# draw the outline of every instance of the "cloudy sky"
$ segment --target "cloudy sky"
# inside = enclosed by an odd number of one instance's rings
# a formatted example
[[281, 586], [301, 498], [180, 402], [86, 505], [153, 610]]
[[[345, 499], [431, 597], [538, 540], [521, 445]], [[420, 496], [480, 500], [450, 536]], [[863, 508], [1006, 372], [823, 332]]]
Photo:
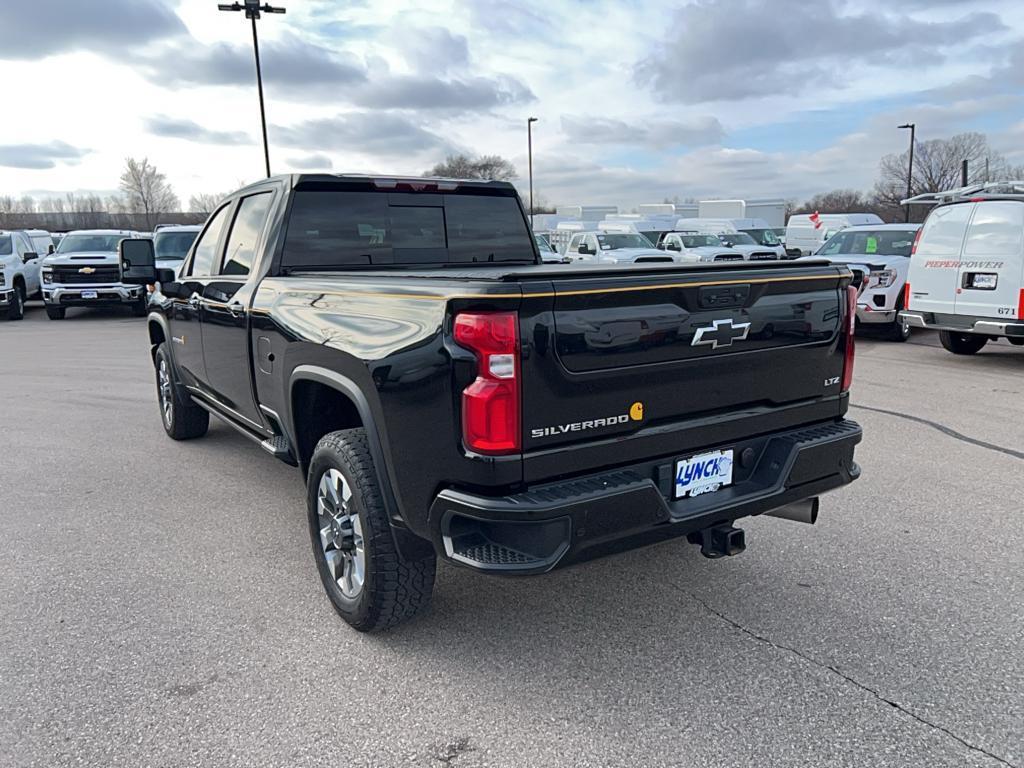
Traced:
[[[674, 196], [801, 197], [837, 187], [870, 188], [882, 153], [905, 150], [908, 138], [896, 125], [916, 121], [919, 140], [979, 129], [1017, 164], [1024, 163], [1024, 2], [993, 0], [816, 0], [450, 0], [282, 0], [288, 14], [263, 17], [260, 29], [273, 169], [419, 174], [450, 152], [497, 153], [512, 159], [526, 185], [526, 117], [539, 117], [534, 127], [534, 169], [537, 194], [554, 203], [615, 203], [628, 206]], [[4, 0], [0, 2], [0, 80], [5, 106], [0, 112], [0, 194], [113, 191], [126, 156], [147, 157], [166, 173], [182, 200], [201, 192], [225, 192], [263, 173], [250, 30], [242, 14], [217, 12], [215, 0]]]

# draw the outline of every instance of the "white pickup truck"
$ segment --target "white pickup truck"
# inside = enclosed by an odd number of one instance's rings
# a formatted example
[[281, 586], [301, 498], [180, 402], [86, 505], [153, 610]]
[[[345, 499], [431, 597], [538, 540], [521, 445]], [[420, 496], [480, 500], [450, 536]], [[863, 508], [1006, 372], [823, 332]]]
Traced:
[[146, 294], [143, 286], [121, 284], [117, 252], [118, 243], [123, 239], [137, 237], [139, 233], [123, 230], [81, 230], [68, 233], [61, 241], [55, 252], [42, 262], [42, 292], [48, 318], [55, 320], [64, 319], [68, 306], [94, 306], [125, 305], [130, 307], [134, 315], [141, 317], [146, 315]]
[[26, 299], [38, 293], [40, 288], [40, 272], [39, 259], [34, 246], [27, 234], [21, 231], [0, 231], [0, 311], [4, 311], [8, 320], [22, 320]]

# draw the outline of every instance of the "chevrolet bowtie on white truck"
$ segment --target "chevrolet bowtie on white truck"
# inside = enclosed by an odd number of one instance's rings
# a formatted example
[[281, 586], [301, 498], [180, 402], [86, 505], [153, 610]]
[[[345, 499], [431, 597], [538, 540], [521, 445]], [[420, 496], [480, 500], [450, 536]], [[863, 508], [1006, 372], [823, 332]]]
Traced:
[[1024, 345], [1024, 182], [996, 182], [911, 198], [904, 202], [938, 204], [929, 214], [914, 246], [906, 288], [906, 308], [900, 315], [910, 326], [937, 329], [943, 346], [954, 354], [967, 355], [977, 353], [989, 340], [1005, 338], [1013, 344]]
[[208, 221], [177, 273], [156, 270], [151, 239], [121, 242], [124, 282], [160, 285], [151, 301], [148, 321], [161, 423], [171, 439], [199, 438], [206, 432], [211, 413], [282, 461], [299, 467], [307, 489], [307, 512], [313, 556], [328, 596], [342, 617], [359, 630], [381, 629], [413, 616], [430, 598], [437, 558], [487, 574], [535, 574], [614, 551], [685, 535], [710, 557], [738, 554], [745, 546], [738, 519], [763, 513], [813, 523], [820, 495], [860, 476], [853, 453], [862, 430], [846, 418], [852, 372], [855, 290], [850, 269], [825, 262], [543, 264], [514, 187], [508, 183], [341, 175], [297, 175], [268, 178], [230, 195]]
[[146, 312], [146, 295], [144, 286], [121, 284], [117, 256], [117, 245], [121, 239], [137, 237], [137, 233], [123, 230], [82, 230], [70, 232], [63, 237], [55, 252], [42, 262], [42, 290], [45, 308], [49, 319], [64, 319], [68, 306], [97, 306], [128, 305], [136, 316], [144, 316]]

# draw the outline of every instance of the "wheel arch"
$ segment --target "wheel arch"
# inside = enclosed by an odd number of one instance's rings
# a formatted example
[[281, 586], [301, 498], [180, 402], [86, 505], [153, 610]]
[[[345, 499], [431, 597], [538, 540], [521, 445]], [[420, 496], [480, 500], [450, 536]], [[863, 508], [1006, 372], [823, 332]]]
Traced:
[[367, 396], [356, 382], [337, 372], [320, 366], [304, 364], [294, 368], [288, 380], [287, 395], [287, 427], [304, 479], [308, 479], [309, 465], [313, 450], [323, 435], [342, 429], [361, 428], [365, 430], [378, 481], [396, 545], [407, 559], [417, 559], [433, 551], [432, 543], [411, 533], [405, 524], [394, 491], [380, 433]]

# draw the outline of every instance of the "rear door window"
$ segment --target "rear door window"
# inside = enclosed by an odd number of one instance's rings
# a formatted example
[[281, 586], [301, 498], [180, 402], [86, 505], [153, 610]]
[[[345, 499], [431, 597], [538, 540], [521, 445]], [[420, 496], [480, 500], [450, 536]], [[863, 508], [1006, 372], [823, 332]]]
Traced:
[[227, 246], [220, 274], [244, 276], [249, 274], [253, 264], [262, 231], [267, 220], [272, 193], [266, 192], [243, 198], [239, 206], [227, 240]]
[[998, 256], [1013, 256], [1021, 253], [1024, 235], [1024, 204], [1012, 201], [990, 201], [979, 203], [967, 231], [967, 237], [964, 247], [964, 255], [981, 257]]
[[935, 209], [928, 217], [923, 229], [916, 253], [921, 256], [936, 257], [942, 256], [959, 257], [963, 243], [968, 221], [974, 208], [973, 204], [956, 204]]

